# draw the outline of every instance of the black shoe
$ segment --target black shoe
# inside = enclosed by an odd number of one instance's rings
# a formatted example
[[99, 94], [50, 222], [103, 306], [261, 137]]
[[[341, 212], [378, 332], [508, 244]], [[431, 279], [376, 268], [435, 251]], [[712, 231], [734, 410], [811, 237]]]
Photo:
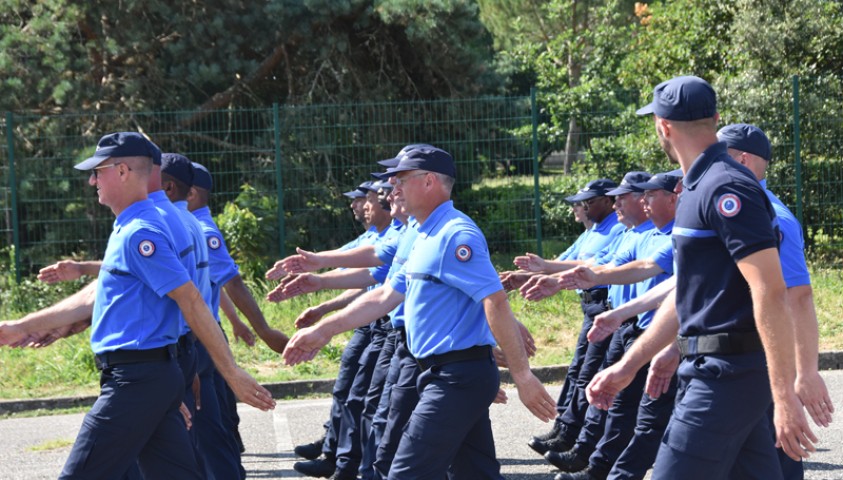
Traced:
[[541, 435], [532, 436], [531, 441], [541, 441], [545, 442], [549, 440], [558, 436], [561, 430], [560, 422], [554, 420], [551, 430]]
[[541, 455], [545, 455], [548, 451], [563, 452], [570, 450], [574, 446], [563, 440], [558, 434], [557, 436], [545, 441], [540, 440], [534, 437], [528, 442], [528, 446]]
[[337, 470], [330, 478], [330, 480], [358, 480], [358, 478], [356, 474], [348, 473]]
[[294, 463], [293, 468], [298, 472], [307, 476], [315, 477], [328, 478], [332, 477], [334, 475], [336, 468], [336, 463], [335, 459], [329, 459], [325, 457], [317, 458], [317, 459]]
[[589, 466], [588, 457], [583, 456], [577, 449], [572, 449], [568, 451], [562, 452], [548, 451], [545, 455], [546, 460], [553, 465], [564, 472], [578, 472], [585, 469]]
[[576, 472], [572, 473], [565, 472], [557, 474], [554, 478], [554, 480], [606, 480], [607, 474], [602, 475], [589, 468]]
[[310, 443], [297, 446], [294, 448], [294, 452], [297, 456], [305, 458], [309, 460], [313, 460], [318, 458], [322, 453], [322, 449], [325, 438], [324, 436], [320, 439]]

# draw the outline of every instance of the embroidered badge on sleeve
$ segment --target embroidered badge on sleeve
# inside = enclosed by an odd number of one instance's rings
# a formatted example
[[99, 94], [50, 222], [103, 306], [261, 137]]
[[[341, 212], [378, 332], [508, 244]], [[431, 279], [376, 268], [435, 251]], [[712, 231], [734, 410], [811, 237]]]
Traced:
[[219, 237], [215, 236], [211, 236], [213, 237], [208, 238], [208, 247], [214, 250], [219, 249], [221, 245], [221, 241]]
[[723, 216], [729, 218], [733, 217], [739, 213], [741, 209], [741, 201], [737, 195], [729, 193], [727, 194], [721, 195], [717, 201], [717, 208], [719, 213]]
[[144, 240], [139, 243], [138, 249], [140, 254], [145, 257], [149, 257], [154, 254], [156, 248], [154, 243], [150, 240]]
[[471, 248], [467, 245], [461, 245], [456, 248], [455, 255], [457, 259], [462, 262], [467, 262], [472, 257], [472, 252]]

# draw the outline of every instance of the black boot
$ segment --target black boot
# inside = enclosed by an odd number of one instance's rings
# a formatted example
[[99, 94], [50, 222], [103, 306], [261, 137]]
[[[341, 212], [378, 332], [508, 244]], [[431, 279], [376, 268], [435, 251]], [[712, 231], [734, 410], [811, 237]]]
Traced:
[[554, 480], [606, 480], [608, 473], [604, 474], [589, 467], [589, 468], [572, 473], [565, 472], [557, 474], [554, 478]]
[[322, 438], [313, 442], [307, 444], [299, 445], [294, 448], [294, 452], [297, 456], [305, 458], [309, 460], [313, 460], [318, 458], [321, 454], [324, 441], [325, 437], [323, 436]]
[[330, 478], [335, 473], [336, 467], [336, 458], [323, 456], [317, 459], [294, 463], [293, 468], [298, 472], [307, 476], [326, 478]]
[[[549, 451], [563, 452], [570, 449], [574, 446], [563, 440], [561, 436], [564, 430], [559, 423], [555, 423], [553, 429], [549, 432], [541, 437], [537, 436], [532, 437], [528, 442], [528, 446], [541, 455], [545, 455]], [[551, 434], [554, 434], [546, 439], [540, 438]]]
[[563, 452], [548, 451], [545, 455], [546, 460], [553, 465], [564, 472], [579, 472], [589, 466], [588, 457], [583, 454], [583, 452], [579, 452], [575, 447], [569, 451]]

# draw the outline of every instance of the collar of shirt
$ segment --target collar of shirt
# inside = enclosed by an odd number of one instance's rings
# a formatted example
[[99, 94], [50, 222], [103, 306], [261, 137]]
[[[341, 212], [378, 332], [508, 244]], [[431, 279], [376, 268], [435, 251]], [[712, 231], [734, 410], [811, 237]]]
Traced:
[[186, 200], [181, 200], [183, 201], [177, 201], [172, 203], [179, 209], [187, 211], [188, 209], [188, 204]]
[[125, 225], [138, 216], [142, 212], [151, 208], [154, 209], [154, 201], [147, 199], [135, 202], [121, 212], [115, 219], [113, 226], [114, 231], [119, 231], [121, 227]]
[[638, 233], [650, 230], [650, 229], [654, 228], [654, 224], [653, 224], [652, 220], [648, 219], [646, 221], [640, 224], [633, 228], [633, 232]]
[[209, 207], [205, 206], [197, 209], [192, 212], [195, 217], [200, 218], [204, 218], [211, 217], [211, 213]]
[[727, 151], [727, 147], [725, 142], [719, 142], [709, 146], [695, 159], [683, 180], [683, 185], [685, 189], [693, 190], [713, 163], [722, 155], [728, 156]]
[[760, 184], [763, 189], [767, 190], [767, 183], [766, 178], [759, 181]]
[[658, 229], [658, 231], [654, 234], [659, 235], [670, 235], [672, 234], [672, 230], [675, 222], [675, 219], [670, 221], [662, 227]]
[[603, 219], [599, 224], [595, 224], [592, 228], [595, 232], [604, 232], [608, 231], [612, 228], [618, 223], [617, 216], [616, 212], [613, 211]]
[[445, 216], [447, 212], [453, 210], [453, 201], [448, 200], [436, 207], [429, 215], [424, 223], [419, 225], [419, 234], [429, 234]]

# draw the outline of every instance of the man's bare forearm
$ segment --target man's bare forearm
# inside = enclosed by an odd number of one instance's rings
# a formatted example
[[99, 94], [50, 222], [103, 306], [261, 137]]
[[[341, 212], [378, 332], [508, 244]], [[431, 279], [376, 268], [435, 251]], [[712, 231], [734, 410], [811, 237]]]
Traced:
[[595, 270], [595, 274], [598, 284], [625, 285], [641, 282], [664, 272], [656, 263], [650, 260], [637, 260], [619, 266]]
[[49, 307], [29, 314], [14, 322], [29, 333], [52, 330], [81, 322], [91, 322], [96, 294], [97, 281], [93, 281], [72, 295]]

